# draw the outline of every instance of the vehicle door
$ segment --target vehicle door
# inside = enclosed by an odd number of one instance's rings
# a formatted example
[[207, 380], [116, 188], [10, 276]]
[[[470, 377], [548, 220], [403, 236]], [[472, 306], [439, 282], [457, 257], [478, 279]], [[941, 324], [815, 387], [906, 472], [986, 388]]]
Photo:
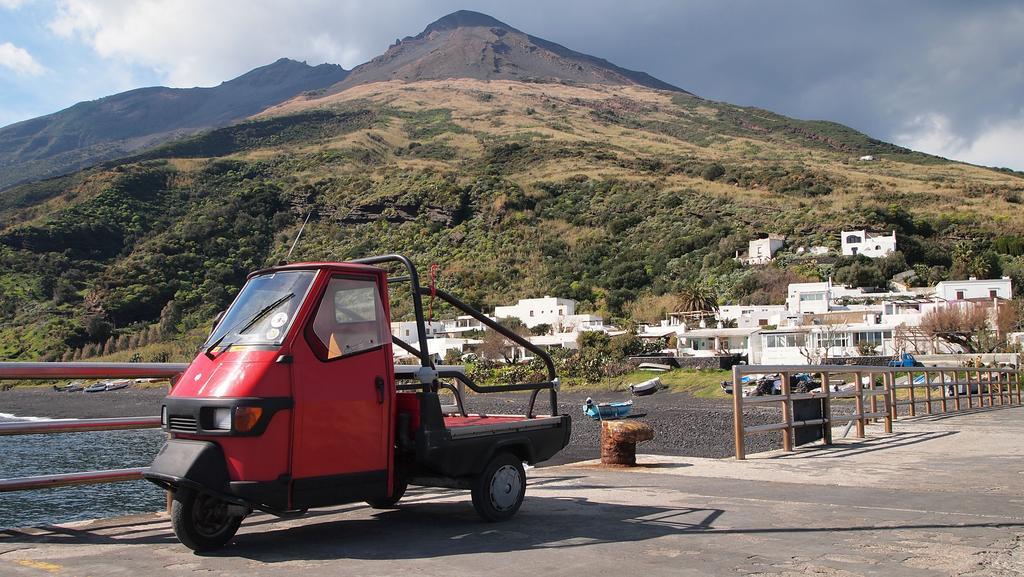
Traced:
[[320, 285], [317, 303], [293, 351], [293, 376], [295, 403], [295, 443], [293, 449], [293, 506], [297, 508], [349, 502], [385, 495], [389, 480], [391, 452], [390, 415], [393, 398], [393, 364], [389, 325], [385, 309], [387, 301], [383, 273], [349, 274], [330, 274]]

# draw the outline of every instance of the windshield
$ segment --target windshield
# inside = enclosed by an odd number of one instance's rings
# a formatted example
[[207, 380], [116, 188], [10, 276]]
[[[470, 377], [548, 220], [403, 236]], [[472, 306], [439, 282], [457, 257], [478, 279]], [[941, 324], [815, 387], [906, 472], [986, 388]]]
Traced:
[[317, 271], [288, 271], [267, 274], [254, 277], [248, 281], [206, 342], [203, 347], [213, 344], [233, 345], [279, 345], [290, 328], [295, 315]]

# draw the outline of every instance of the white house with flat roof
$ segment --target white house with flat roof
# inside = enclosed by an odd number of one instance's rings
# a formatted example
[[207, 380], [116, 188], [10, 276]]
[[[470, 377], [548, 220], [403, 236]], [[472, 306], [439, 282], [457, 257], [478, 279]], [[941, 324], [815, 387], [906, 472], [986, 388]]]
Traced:
[[766, 238], [750, 240], [748, 244], [748, 251], [746, 257], [740, 259], [746, 264], [753, 265], [761, 265], [766, 264], [772, 261], [774, 254], [784, 246], [784, 236], [770, 235]]
[[699, 356], [746, 355], [749, 363], [757, 362], [751, 359], [757, 358], [760, 347], [760, 339], [756, 336], [759, 330], [757, 326], [742, 328], [704, 328], [688, 330], [684, 329], [677, 332], [677, 353], [682, 355]]
[[[417, 326], [415, 321], [391, 322], [391, 333], [406, 342], [414, 344], [417, 342], [418, 338]], [[424, 326], [427, 338], [429, 339], [442, 336], [447, 334], [445, 322], [441, 321], [425, 321]]]
[[890, 235], [871, 233], [865, 230], [841, 231], [841, 249], [844, 256], [862, 255], [872, 258], [884, 257], [896, 251], [896, 234], [894, 230]]
[[558, 325], [561, 318], [575, 315], [576, 300], [546, 296], [541, 298], [520, 299], [515, 305], [499, 306], [495, 307], [494, 316], [499, 319], [504, 318], [519, 318], [527, 328], [531, 328], [540, 324], [548, 324], [554, 327]]
[[1000, 279], [979, 279], [972, 277], [967, 280], [943, 281], [935, 285], [935, 295], [947, 301], [981, 299], [1011, 299], [1013, 295], [1011, 279], [1007, 276]]
[[780, 325], [787, 312], [786, 305], [724, 305], [719, 307], [715, 318], [720, 321], [735, 321], [738, 328], [763, 327], [769, 325]]

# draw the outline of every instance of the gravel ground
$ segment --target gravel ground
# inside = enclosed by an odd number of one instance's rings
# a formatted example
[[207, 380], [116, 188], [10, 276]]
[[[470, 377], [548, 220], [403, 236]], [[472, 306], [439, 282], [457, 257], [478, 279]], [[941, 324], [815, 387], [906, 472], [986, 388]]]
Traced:
[[[686, 394], [661, 391], [651, 396], [634, 398], [633, 418], [649, 423], [655, 430], [654, 440], [641, 444], [637, 451], [644, 453], [702, 457], [727, 457], [733, 455], [733, 425], [731, 400], [700, 399]], [[167, 393], [160, 387], [133, 388], [101, 393], [59, 393], [45, 387], [18, 387], [0, 394], [0, 412], [20, 416], [63, 418], [89, 418], [131, 416], [149, 416], [158, 414], [160, 401]], [[573, 417], [573, 429], [569, 446], [547, 464], [557, 464], [599, 457], [599, 423], [581, 413], [587, 393], [561, 393], [559, 397], [560, 411]], [[468, 412], [523, 414], [528, 400], [525, 394], [467, 395], [466, 403]], [[750, 453], [780, 448], [779, 434], [748, 435], [747, 449]], [[777, 409], [751, 408], [744, 413], [748, 425], [776, 422], [780, 419]], [[592, 394], [596, 402], [619, 401], [629, 398], [627, 393]], [[547, 395], [542, 395], [538, 400], [537, 411], [548, 412]]]
[[[638, 453], [717, 458], [734, 456], [733, 433], [733, 412], [731, 400], [703, 399], [684, 394], [661, 391], [650, 396], [633, 398], [634, 406], [630, 417], [650, 424], [654, 428], [655, 438], [638, 446]], [[572, 415], [573, 427], [569, 445], [558, 455], [546, 464], [550, 465], [595, 458], [599, 457], [600, 423], [583, 414], [582, 409], [585, 399], [591, 395], [595, 402], [623, 401], [629, 398], [628, 393], [603, 393], [590, 395], [576, 392], [559, 394], [560, 412]], [[524, 396], [498, 395], [472, 395], [465, 398], [467, 412], [502, 413], [523, 413], [528, 399]], [[779, 434], [748, 435], [746, 450], [750, 453], [782, 448]], [[752, 408], [745, 411], [745, 421], [749, 425], [777, 422], [781, 419], [779, 411], [765, 408]], [[538, 400], [537, 411], [547, 413], [549, 406], [543, 394]]]

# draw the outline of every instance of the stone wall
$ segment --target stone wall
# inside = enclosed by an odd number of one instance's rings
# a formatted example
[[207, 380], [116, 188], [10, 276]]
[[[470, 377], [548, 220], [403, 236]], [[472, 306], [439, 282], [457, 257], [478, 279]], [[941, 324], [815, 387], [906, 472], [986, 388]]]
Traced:
[[737, 355], [731, 356], [678, 356], [674, 357], [658, 356], [640, 356], [630, 357], [630, 361], [637, 363], [655, 363], [668, 365], [680, 368], [698, 369], [705, 370], [729, 370], [734, 365], [745, 361], [744, 357]]

